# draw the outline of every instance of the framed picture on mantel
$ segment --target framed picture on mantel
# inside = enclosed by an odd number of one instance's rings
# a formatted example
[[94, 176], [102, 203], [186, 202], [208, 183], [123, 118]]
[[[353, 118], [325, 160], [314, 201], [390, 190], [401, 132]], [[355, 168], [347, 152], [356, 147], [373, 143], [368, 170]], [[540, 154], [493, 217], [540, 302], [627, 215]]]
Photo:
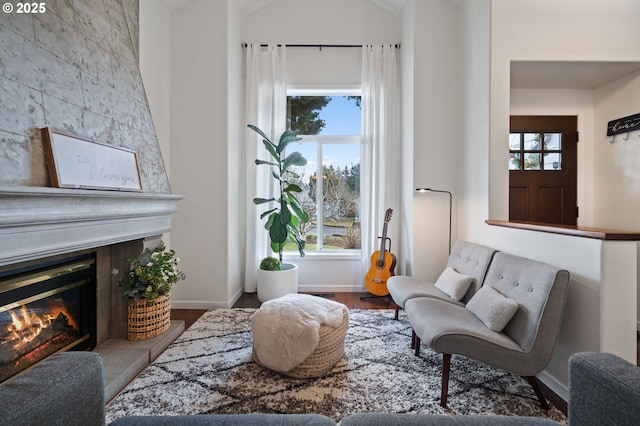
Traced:
[[126, 149], [106, 144], [94, 142], [66, 132], [49, 128], [42, 128], [42, 133], [45, 156], [52, 187], [62, 188], [91, 189], [127, 191], [142, 191], [139, 168], [136, 152]]

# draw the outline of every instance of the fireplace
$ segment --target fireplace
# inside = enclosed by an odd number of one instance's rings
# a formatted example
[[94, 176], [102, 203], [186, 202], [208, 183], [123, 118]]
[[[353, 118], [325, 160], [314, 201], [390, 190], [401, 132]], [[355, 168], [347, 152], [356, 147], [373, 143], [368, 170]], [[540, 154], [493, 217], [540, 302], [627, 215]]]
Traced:
[[57, 352], [69, 350], [80, 350], [93, 348], [96, 344], [96, 260], [93, 254], [81, 255], [0, 272], [0, 382], [4, 381], [43, 359]]
[[[73, 305], [78, 298], [84, 299], [88, 293], [95, 291], [92, 300], [85, 300], [85, 306], [93, 305], [93, 318], [83, 311], [80, 322], [85, 327], [78, 331], [71, 331], [65, 318], [76, 314], [62, 316], [57, 321], [57, 327], [74, 334], [71, 342], [65, 343], [63, 349], [93, 349], [103, 356], [105, 371], [105, 390], [107, 399], [111, 398], [168, 345], [184, 329], [184, 323], [172, 324], [171, 329], [152, 344], [147, 341], [134, 345], [127, 341], [127, 305], [111, 271], [115, 269], [122, 271], [128, 268], [127, 256], [136, 257], [147, 248], [153, 248], [171, 228], [171, 219], [182, 196], [166, 193], [131, 192], [39, 187], [0, 186], [0, 306], [4, 310], [0, 315], [0, 335], [6, 336], [12, 312], [14, 316], [30, 316], [29, 309], [40, 311], [47, 309], [50, 299], [61, 299]], [[45, 267], [57, 267], [82, 257], [93, 257], [94, 290], [86, 285], [70, 288], [68, 293], [50, 295], [39, 299], [33, 295], [30, 286], [20, 290], [5, 291], [6, 282], [16, 277], [37, 272]], [[15, 360], [10, 373], [4, 372], [0, 377], [10, 377], [23, 367], [22, 363], [14, 370]], [[6, 302], [8, 293], [20, 295]]]

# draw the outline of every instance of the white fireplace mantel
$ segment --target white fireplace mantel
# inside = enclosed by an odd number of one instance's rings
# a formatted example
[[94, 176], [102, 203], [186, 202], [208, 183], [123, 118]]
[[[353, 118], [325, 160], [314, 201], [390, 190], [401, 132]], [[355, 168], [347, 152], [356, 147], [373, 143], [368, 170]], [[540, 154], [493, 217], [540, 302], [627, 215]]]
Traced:
[[168, 232], [171, 228], [171, 216], [177, 211], [177, 204], [184, 196], [161, 193], [107, 191], [38, 187], [0, 186], [0, 266], [81, 250], [159, 235]]

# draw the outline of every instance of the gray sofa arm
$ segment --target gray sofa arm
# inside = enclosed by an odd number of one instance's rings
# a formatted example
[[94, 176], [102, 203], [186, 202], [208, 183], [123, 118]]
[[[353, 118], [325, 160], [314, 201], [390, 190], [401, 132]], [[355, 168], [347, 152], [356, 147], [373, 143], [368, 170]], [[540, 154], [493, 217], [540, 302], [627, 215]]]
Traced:
[[103, 369], [102, 360], [98, 354], [93, 352], [65, 352], [54, 355], [17, 376], [0, 385], [0, 425], [62, 425], [67, 426], [82, 425], [105, 425], [104, 406], [105, 406]]
[[614, 425], [618, 426], [629, 425], [637, 425], [640, 418], [640, 368], [613, 354], [588, 352], [573, 354], [569, 360], [570, 397], [569, 408], [569, 424], [582, 426], [589, 425]]

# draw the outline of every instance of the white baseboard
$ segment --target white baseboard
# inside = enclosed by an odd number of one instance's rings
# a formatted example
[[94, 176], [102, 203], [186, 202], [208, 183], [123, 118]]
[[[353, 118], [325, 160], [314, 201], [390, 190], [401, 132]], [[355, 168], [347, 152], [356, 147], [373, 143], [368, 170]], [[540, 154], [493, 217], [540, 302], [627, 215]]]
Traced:
[[360, 285], [356, 286], [352, 284], [341, 284], [336, 285], [299, 285], [298, 290], [299, 292], [308, 293], [320, 293], [343, 292], [360, 292], [367, 291]]
[[171, 309], [209, 309], [230, 308], [228, 302], [224, 301], [189, 301], [175, 300], [171, 299]]

